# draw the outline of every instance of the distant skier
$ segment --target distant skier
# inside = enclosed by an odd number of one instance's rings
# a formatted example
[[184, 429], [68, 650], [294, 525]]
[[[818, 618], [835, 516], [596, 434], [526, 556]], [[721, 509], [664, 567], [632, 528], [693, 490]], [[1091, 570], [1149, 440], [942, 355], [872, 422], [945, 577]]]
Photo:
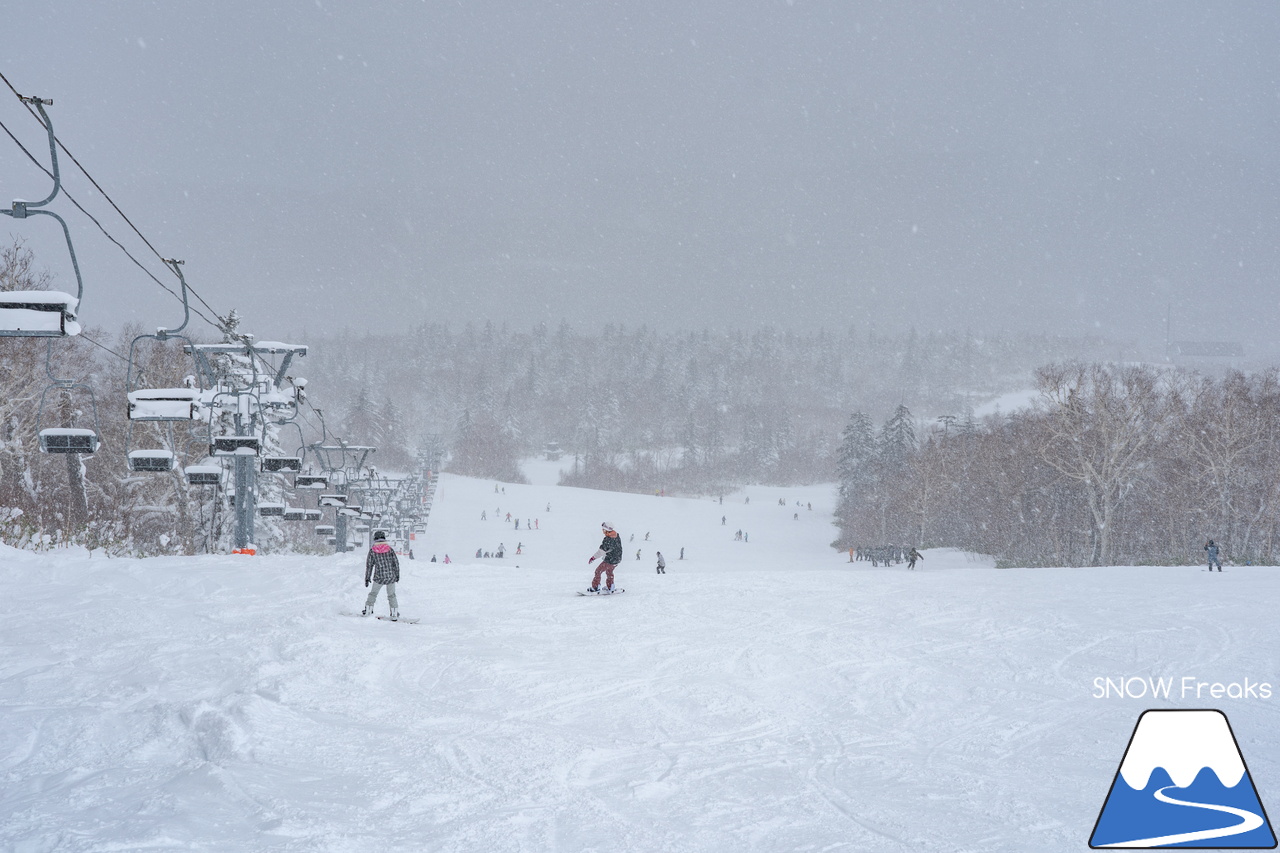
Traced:
[[656, 574], [665, 574], [665, 569], [666, 563], [660, 551], [657, 554]]
[[613, 572], [616, 567], [622, 560], [623, 555], [622, 544], [619, 536], [610, 523], [606, 522], [601, 525], [604, 536], [599, 549], [589, 558], [588, 563], [594, 563], [597, 559], [601, 559], [600, 565], [596, 568], [591, 586], [588, 591], [594, 593], [599, 592], [602, 574], [607, 583], [606, 591], [613, 592], [614, 577]]
[[910, 570], [914, 570], [917, 560], [924, 560], [923, 556], [913, 547], [907, 552], [906, 556], [908, 563], [908, 567]]
[[1208, 570], [1212, 572], [1216, 563], [1217, 569], [1220, 573], [1222, 569], [1219, 553], [1219, 547], [1211, 538], [1204, 547], [1208, 560]]
[[400, 579], [400, 570], [397, 556], [393, 549], [386, 543], [386, 533], [380, 530], [373, 533], [373, 545], [366, 558], [365, 586], [371, 588], [366, 601], [362, 616], [372, 615], [379, 592], [385, 586], [387, 590], [387, 599], [390, 609], [390, 619], [397, 620], [399, 616], [395, 585]]

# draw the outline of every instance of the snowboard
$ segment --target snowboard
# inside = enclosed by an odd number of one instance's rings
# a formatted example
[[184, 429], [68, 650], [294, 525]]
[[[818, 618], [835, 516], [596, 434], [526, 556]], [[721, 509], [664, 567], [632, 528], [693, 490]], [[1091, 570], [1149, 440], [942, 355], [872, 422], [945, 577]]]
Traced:
[[579, 596], [601, 596], [617, 594], [625, 592], [625, 589], [616, 589], [612, 592], [608, 592], [602, 591], [593, 593], [591, 592], [580, 591], [576, 593]]

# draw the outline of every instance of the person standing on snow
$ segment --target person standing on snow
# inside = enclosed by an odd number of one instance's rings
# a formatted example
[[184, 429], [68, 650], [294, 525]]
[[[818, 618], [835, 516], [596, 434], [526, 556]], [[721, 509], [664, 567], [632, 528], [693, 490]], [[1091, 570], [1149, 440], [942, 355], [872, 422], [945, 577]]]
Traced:
[[1211, 538], [1204, 547], [1208, 560], [1208, 570], [1213, 571], [1214, 565], [1217, 564], [1217, 569], [1220, 573], [1222, 569], [1219, 553], [1219, 547]]
[[600, 585], [602, 574], [607, 583], [605, 590], [609, 592], [613, 592], [614, 578], [614, 569], [622, 560], [623, 553], [621, 539], [611, 524], [606, 522], [601, 525], [604, 536], [599, 549], [589, 558], [588, 563], [594, 563], [598, 558], [602, 561], [595, 571], [592, 584], [588, 591], [594, 593], [601, 591]]
[[665, 574], [665, 561], [660, 551], [657, 551], [657, 558], [656, 573], [661, 574]]
[[365, 587], [371, 587], [361, 616], [373, 615], [374, 607], [379, 593], [384, 585], [387, 590], [387, 600], [390, 607], [390, 619], [398, 620], [398, 602], [394, 585], [400, 580], [400, 569], [397, 556], [394, 551], [386, 542], [386, 533], [380, 530], [373, 533], [373, 544], [366, 558]]
[[906, 558], [908, 562], [908, 568], [914, 570], [917, 560], [922, 560], [923, 557], [916, 548], [912, 547], [906, 554]]

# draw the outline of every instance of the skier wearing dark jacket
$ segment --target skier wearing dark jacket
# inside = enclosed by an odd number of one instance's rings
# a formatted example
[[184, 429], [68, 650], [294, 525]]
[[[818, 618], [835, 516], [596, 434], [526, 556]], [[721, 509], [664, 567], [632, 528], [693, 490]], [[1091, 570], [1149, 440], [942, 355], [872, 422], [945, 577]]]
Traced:
[[623, 553], [621, 539], [611, 524], [606, 522], [601, 524], [604, 535], [600, 548], [588, 560], [589, 565], [601, 558], [601, 563], [596, 569], [589, 592], [599, 592], [602, 573], [607, 581], [606, 591], [612, 592], [614, 581], [613, 573], [615, 568], [622, 560]]
[[373, 544], [366, 558], [365, 587], [371, 587], [361, 616], [372, 615], [378, 594], [384, 585], [387, 590], [387, 600], [390, 607], [390, 618], [394, 620], [398, 619], [398, 602], [394, 585], [400, 581], [400, 569], [396, 553], [386, 542], [386, 533], [378, 530], [373, 536]]
[[1216, 563], [1217, 571], [1222, 572], [1221, 560], [1219, 553], [1219, 547], [1211, 538], [1204, 547], [1208, 560], [1208, 570], [1212, 572]]

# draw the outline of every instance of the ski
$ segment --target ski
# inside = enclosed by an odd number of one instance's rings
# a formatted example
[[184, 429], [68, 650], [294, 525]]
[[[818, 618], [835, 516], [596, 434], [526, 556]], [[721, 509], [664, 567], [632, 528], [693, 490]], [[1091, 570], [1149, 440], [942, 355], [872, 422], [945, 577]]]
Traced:
[[396, 619], [393, 619], [389, 616], [380, 616], [382, 615], [376, 617], [377, 619], [387, 621], [394, 621], [411, 624], [416, 624], [421, 620], [417, 618], [412, 618], [400, 617]]
[[596, 592], [586, 592], [580, 591], [576, 593], [579, 596], [601, 596], [617, 594], [625, 592], [625, 589], [616, 589], [611, 592], [602, 591]]

